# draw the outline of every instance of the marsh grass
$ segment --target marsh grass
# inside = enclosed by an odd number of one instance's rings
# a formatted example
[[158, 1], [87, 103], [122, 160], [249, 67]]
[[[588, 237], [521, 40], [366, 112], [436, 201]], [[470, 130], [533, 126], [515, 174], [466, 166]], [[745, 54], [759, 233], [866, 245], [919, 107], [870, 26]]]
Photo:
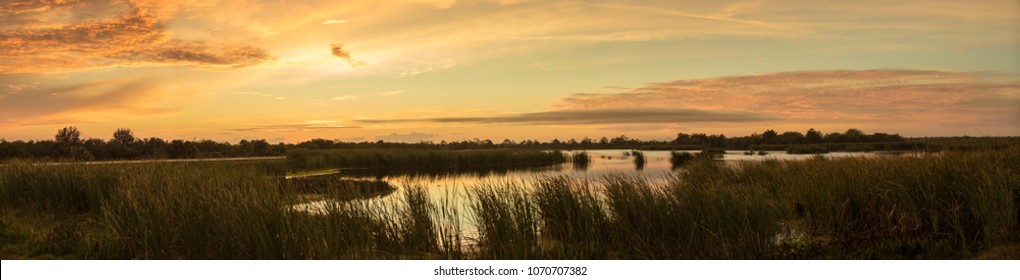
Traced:
[[670, 154], [671, 155], [670, 160], [673, 170], [681, 167], [687, 163], [690, 162], [696, 158], [696, 156], [689, 152], [683, 152], [671, 151]]
[[[450, 194], [437, 201], [425, 188], [406, 183], [400, 195], [376, 199], [328, 200], [316, 211], [303, 211], [293, 206], [304, 192], [282, 180], [282, 167], [266, 163], [156, 163], [121, 165], [36, 165], [22, 162], [0, 167], [0, 257], [11, 258], [220, 259], [705, 259], [836, 258], [889, 259], [972, 258], [994, 248], [1015, 248], [1020, 228], [1020, 146], [973, 151], [952, 151], [917, 156], [748, 162], [734, 166], [709, 160], [686, 161], [666, 182], [619, 175], [590, 179], [540, 178], [527, 188], [524, 182], [498, 182], [468, 187], [468, 195], [460, 199]], [[478, 236], [467, 236], [460, 219], [472, 220]], [[1020, 258], [1011, 254], [995, 253], [1000, 258]], [[468, 203], [464, 213], [458, 203]]]
[[698, 161], [710, 161], [714, 159], [722, 158], [725, 154], [725, 150], [715, 149], [705, 149], [698, 153], [693, 153], [685, 151], [677, 152], [679, 151], [670, 151], [670, 160], [673, 171], [674, 170], [678, 169], [688, 164]]
[[574, 168], [578, 170], [586, 170], [590, 164], [591, 160], [590, 155], [585, 151], [580, 152], [575, 152], [570, 156], [570, 160]]
[[281, 179], [281, 187], [302, 194], [312, 194], [321, 196], [327, 198], [346, 200], [365, 198], [383, 197], [395, 192], [397, 189], [386, 181], [378, 179], [374, 180], [356, 179], [349, 178], [336, 174], [297, 177]]
[[[3, 167], [0, 188], [4, 200], [3, 255], [17, 258], [62, 257], [82, 258], [151, 259], [300, 259], [457, 258], [461, 256], [459, 245], [452, 245], [459, 237], [437, 238], [439, 232], [450, 233], [448, 227], [433, 221], [437, 217], [446, 222], [451, 210], [439, 210], [421, 189], [410, 189], [402, 199], [335, 201], [316, 213], [294, 210], [291, 204], [301, 192], [281, 185], [280, 180], [259, 166], [216, 163], [176, 164], [35, 166], [29, 164]], [[33, 249], [7, 245], [14, 241], [37, 244]], [[15, 212], [30, 212], [34, 215], [9, 215]], [[33, 229], [42, 229], [31, 234], [21, 233]], [[35, 225], [38, 220], [46, 227]]]
[[603, 243], [611, 239], [609, 228], [610, 222], [601, 196], [594, 185], [562, 177], [551, 177], [539, 181], [532, 193], [533, 200], [540, 215], [538, 221], [541, 235], [546, 242], [543, 254], [551, 258], [568, 258], [599, 259], [610, 258], [610, 252]]
[[637, 150], [633, 150], [630, 154], [634, 157], [633, 161], [637, 170], [639, 170], [643, 169], [647, 161], [647, 160], [643, 152]]
[[52, 213], [86, 213], [97, 209], [102, 201], [109, 197], [113, 190], [113, 186], [118, 185], [121, 178], [119, 170], [104, 168], [99, 166], [69, 165], [51, 166], [35, 165], [28, 162], [15, 162], [8, 166], [0, 168], [0, 203], [7, 205], [15, 205], [37, 211]]
[[475, 224], [478, 230], [477, 251], [477, 257], [485, 259], [535, 259], [541, 257], [539, 245], [538, 218], [538, 210], [525, 189], [513, 182], [507, 182], [500, 185], [493, 184], [477, 186], [469, 191], [470, 204]]
[[[756, 258], [768, 257], [766, 253], [775, 219], [771, 205], [759, 203], [753, 199], [758, 195], [738, 188], [704, 188], [685, 184], [677, 178], [667, 184], [655, 184], [645, 180], [621, 176], [609, 176], [597, 181], [600, 186], [592, 186], [593, 182], [553, 179], [542, 182], [535, 195], [537, 201], [545, 201], [542, 214], [545, 220], [543, 232], [573, 247], [564, 257], [645, 259]], [[600, 192], [592, 191], [595, 188], [605, 188]]]
[[[592, 181], [558, 178], [540, 180], [531, 192], [534, 205], [530, 204], [518, 193], [525, 190], [483, 190], [487, 200], [502, 201], [501, 207], [476, 208], [476, 215], [506, 217], [488, 226], [482, 235], [491, 234], [494, 241], [501, 236], [525, 236], [521, 240], [533, 240], [535, 228], [518, 224], [537, 214], [538, 242], [515, 248], [530, 248], [526, 252], [539, 258], [712, 259], [806, 258], [854, 258], [877, 259], [922, 258], [968, 258], [983, 250], [1013, 244], [1017, 241], [1018, 207], [1020, 200], [1020, 148], [976, 153], [953, 153], [920, 157], [855, 158], [839, 160], [817, 158], [806, 161], [779, 161], [747, 162], [734, 167], [711, 161], [694, 161], [684, 166], [668, 184], [655, 184], [639, 178], [612, 176]], [[529, 217], [521, 220], [513, 220], [519, 216]]]
[[817, 159], [797, 164], [788, 163], [778, 171], [801, 175], [797, 178], [777, 177], [773, 179], [779, 195], [794, 204], [802, 206], [807, 227], [814, 233], [831, 237], [833, 244], [856, 257], [871, 258], [885, 258], [891, 256], [914, 258], [938, 256], [968, 255], [989, 246], [1016, 241], [1018, 202], [1016, 198], [1020, 169], [1016, 160], [1020, 157], [1020, 149], [1015, 148], [1007, 151], [978, 153], [952, 153], [921, 158], [902, 157], [836, 160]]

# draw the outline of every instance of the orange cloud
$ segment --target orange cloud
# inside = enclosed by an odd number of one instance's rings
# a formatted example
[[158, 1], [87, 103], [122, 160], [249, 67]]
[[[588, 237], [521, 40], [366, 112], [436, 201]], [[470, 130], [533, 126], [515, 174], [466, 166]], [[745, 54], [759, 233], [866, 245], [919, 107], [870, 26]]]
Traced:
[[[96, 113], [108, 112], [112, 113], [138, 115], [167, 113], [176, 111], [181, 108], [166, 104], [160, 85], [155, 80], [143, 78], [122, 78], [95, 81], [71, 85], [51, 85], [27, 87], [0, 94], [0, 126], [27, 126], [52, 123], [55, 119], [64, 122], [71, 120], [80, 123], [95, 123], [98, 119], [84, 119], [77, 117], [82, 114], [92, 116]], [[7, 77], [0, 75], [0, 84], [17, 77]]]
[[410, 119], [391, 119], [379, 120], [363, 119], [355, 121], [363, 123], [398, 123], [421, 122], [454, 123], [503, 124], [546, 125], [593, 125], [616, 124], [651, 123], [717, 122], [754, 122], [770, 120], [767, 116], [753, 113], [730, 111], [709, 111], [686, 109], [652, 108], [601, 108], [597, 109], [573, 110], [559, 110], [495, 116], [477, 116]]
[[68, 1], [46, 0], [31, 0], [19, 1], [15, 0], [0, 5], [0, 13], [15, 14], [19, 14], [29, 12], [42, 12], [51, 9], [54, 5], [69, 4], [75, 3], [79, 1]]
[[331, 44], [331, 54], [346, 61], [347, 61], [350, 66], [355, 67], [365, 65], [365, 63], [360, 61], [355, 60], [351, 57], [350, 53], [343, 49], [343, 44]]
[[882, 69], [861, 71], [845, 70], [804, 71], [677, 81], [653, 84], [623, 92], [611, 94], [578, 93], [563, 99], [555, 106], [565, 109], [646, 108], [684, 108], [704, 110], [736, 110], [766, 114], [785, 119], [887, 123], [891, 122], [938, 125], [1020, 125], [1015, 117], [1020, 109], [1020, 83], [1017, 75], [976, 72], [964, 72]]
[[329, 123], [321, 124], [306, 124], [292, 124], [270, 125], [263, 125], [241, 128], [234, 128], [228, 130], [237, 131], [251, 131], [274, 132], [312, 131], [334, 129], [355, 129], [361, 127], [355, 126], [346, 126]]
[[[131, 6], [128, 11], [112, 19], [82, 20], [76, 23], [56, 25], [44, 22], [36, 22], [33, 18], [43, 19], [57, 5], [71, 5], [78, 1], [23, 1], [9, 4], [3, 8], [14, 13], [28, 13], [33, 15], [20, 18], [21, 25], [0, 29], [0, 60], [6, 61], [0, 67], [0, 73], [32, 73], [73, 70], [115, 66], [168, 65], [197, 65], [211, 67], [241, 67], [253, 65], [273, 58], [261, 48], [238, 44], [209, 43], [198, 41], [186, 41], [172, 38], [159, 18], [147, 9]], [[75, 14], [76, 18], [88, 18], [88, 10]]]

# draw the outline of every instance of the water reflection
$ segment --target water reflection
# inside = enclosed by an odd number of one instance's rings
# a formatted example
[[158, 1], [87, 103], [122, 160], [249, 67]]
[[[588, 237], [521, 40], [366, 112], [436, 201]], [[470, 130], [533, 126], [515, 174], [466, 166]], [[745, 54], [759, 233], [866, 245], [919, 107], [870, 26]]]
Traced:
[[[387, 194], [400, 194], [402, 189], [409, 186], [419, 186], [428, 188], [431, 193], [438, 197], [462, 193], [467, 188], [480, 185], [505, 184], [514, 184], [526, 188], [533, 187], [536, 178], [556, 176], [586, 180], [594, 180], [609, 176], [630, 176], [641, 177], [653, 182], [662, 182], [668, 180], [671, 174], [686, 162], [677, 160], [672, 153], [685, 153], [697, 158], [702, 151], [648, 151], [626, 150], [588, 150], [586, 151], [565, 151], [572, 161], [567, 163], [552, 166], [536, 168], [512, 168], [469, 170], [421, 171], [414, 172], [380, 169], [348, 169], [338, 170], [336, 174], [330, 175], [349, 180], [360, 180], [385, 183], [394, 187], [398, 190]], [[785, 160], [804, 160], [819, 156], [827, 158], [872, 157], [880, 155], [879, 153], [861, 152], [834, 152], [820, 155], [806, 154], [791, 154], [781, 151], [763, 153], [743, 151], [719, 151], [718, 155], [711, 156], [714, 160], [733, 165], [748, 161]]]

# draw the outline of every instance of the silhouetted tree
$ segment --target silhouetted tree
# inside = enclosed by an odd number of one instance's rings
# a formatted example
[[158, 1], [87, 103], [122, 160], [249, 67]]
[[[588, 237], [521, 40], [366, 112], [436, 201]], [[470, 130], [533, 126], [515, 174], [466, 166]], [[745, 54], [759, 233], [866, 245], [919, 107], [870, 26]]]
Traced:
[[126, 128], [118, 128], [113, 135], [113, 139], [118, 142], [125, 145], [133, 143], [136, 139], [131, 130]]
[[808, 143], [821, 143], [823, 139], [822, 133], [813, 129], [814, 128], [810, 128], [805, 135], [805, 141]]
[[80, 138], [81, 134], [79, 130], [73, 126], [65, 127], [59, 130], [55, 136], [55, 141], [68, 146], [77, 144], [81, 142]]
[[109, 159], [113, 157], [111, 151], [111, 146], [102, 139], [95, 138], [91, 138], [84, 141], [83, 144], [84, 147], [90, 155], [94, 155], [90, 158], [86, 157], [89, 160], [104, 160]]
[[677, 137], [674, 141], [675, 143], [680, 144], [686, 144], [690, 140], [691, 136], [687, 134], [683, 133], [679, 133], [678, 132]]
[[839, 143], [843, 142], [843, 135], [837, 132], [833, 132], [835, 133], [830, 133], [825, 135], [824, 140], [827, 143]]
[[847, 142], [862, 142], [864, 139], [865, 134], [860, 130], [855, 128], [851, 128], [846, 131], [843, 135], [843, 140]]
[[780, 135], [775, 137], [776, 138], [775, 143], [786, 144], [799, 144], [803, 141], [804, 137], [801, 133], [794, 131], [787, 131]]
[[83, 161], [91, 161], [96, 159], [89, 151], [82, 147], [70, 147], [68, 158], [69, 157], [74, 160]]
[[768, 144], [773, 143], [774, 139], [779, 135], [773, 130], [770, 129], [763, 132], [762, 137], [765, 144]]

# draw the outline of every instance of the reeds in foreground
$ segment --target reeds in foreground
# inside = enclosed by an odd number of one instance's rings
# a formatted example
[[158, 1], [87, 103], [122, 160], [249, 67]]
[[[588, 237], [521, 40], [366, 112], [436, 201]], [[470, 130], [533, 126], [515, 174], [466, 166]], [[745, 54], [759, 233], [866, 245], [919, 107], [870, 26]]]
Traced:
[[253, 163], [155, 163], [124, 165], [71, 165], [49, 166], [20, 163], [0, 167], [0, 257], [12, 258], [217, 259], [769, 259], [773, 258], [828, 259], [975, 258], [994, 250], [997, 258], [1020, 258], [1015, 249], [1020, 233], [1020, 145], [991, 150], [955, 151], [917, 156], [748, 162], [733, 166], [709, 160], [692, 160], [665, 182], [620, 175], [592, 179], [542, 178], [532, 182], [493, 183], [468, 187], [466, 218], [473, 220], [477, 235], [460, 224], [462, 214], [455, 198], [436, 201], [424, 187], [405, 186], [402, 195], [379, 199], [327, 200], [318, 211], [304, 211], [294, 206], [303, 193], [280, 180], [276, 169]]

